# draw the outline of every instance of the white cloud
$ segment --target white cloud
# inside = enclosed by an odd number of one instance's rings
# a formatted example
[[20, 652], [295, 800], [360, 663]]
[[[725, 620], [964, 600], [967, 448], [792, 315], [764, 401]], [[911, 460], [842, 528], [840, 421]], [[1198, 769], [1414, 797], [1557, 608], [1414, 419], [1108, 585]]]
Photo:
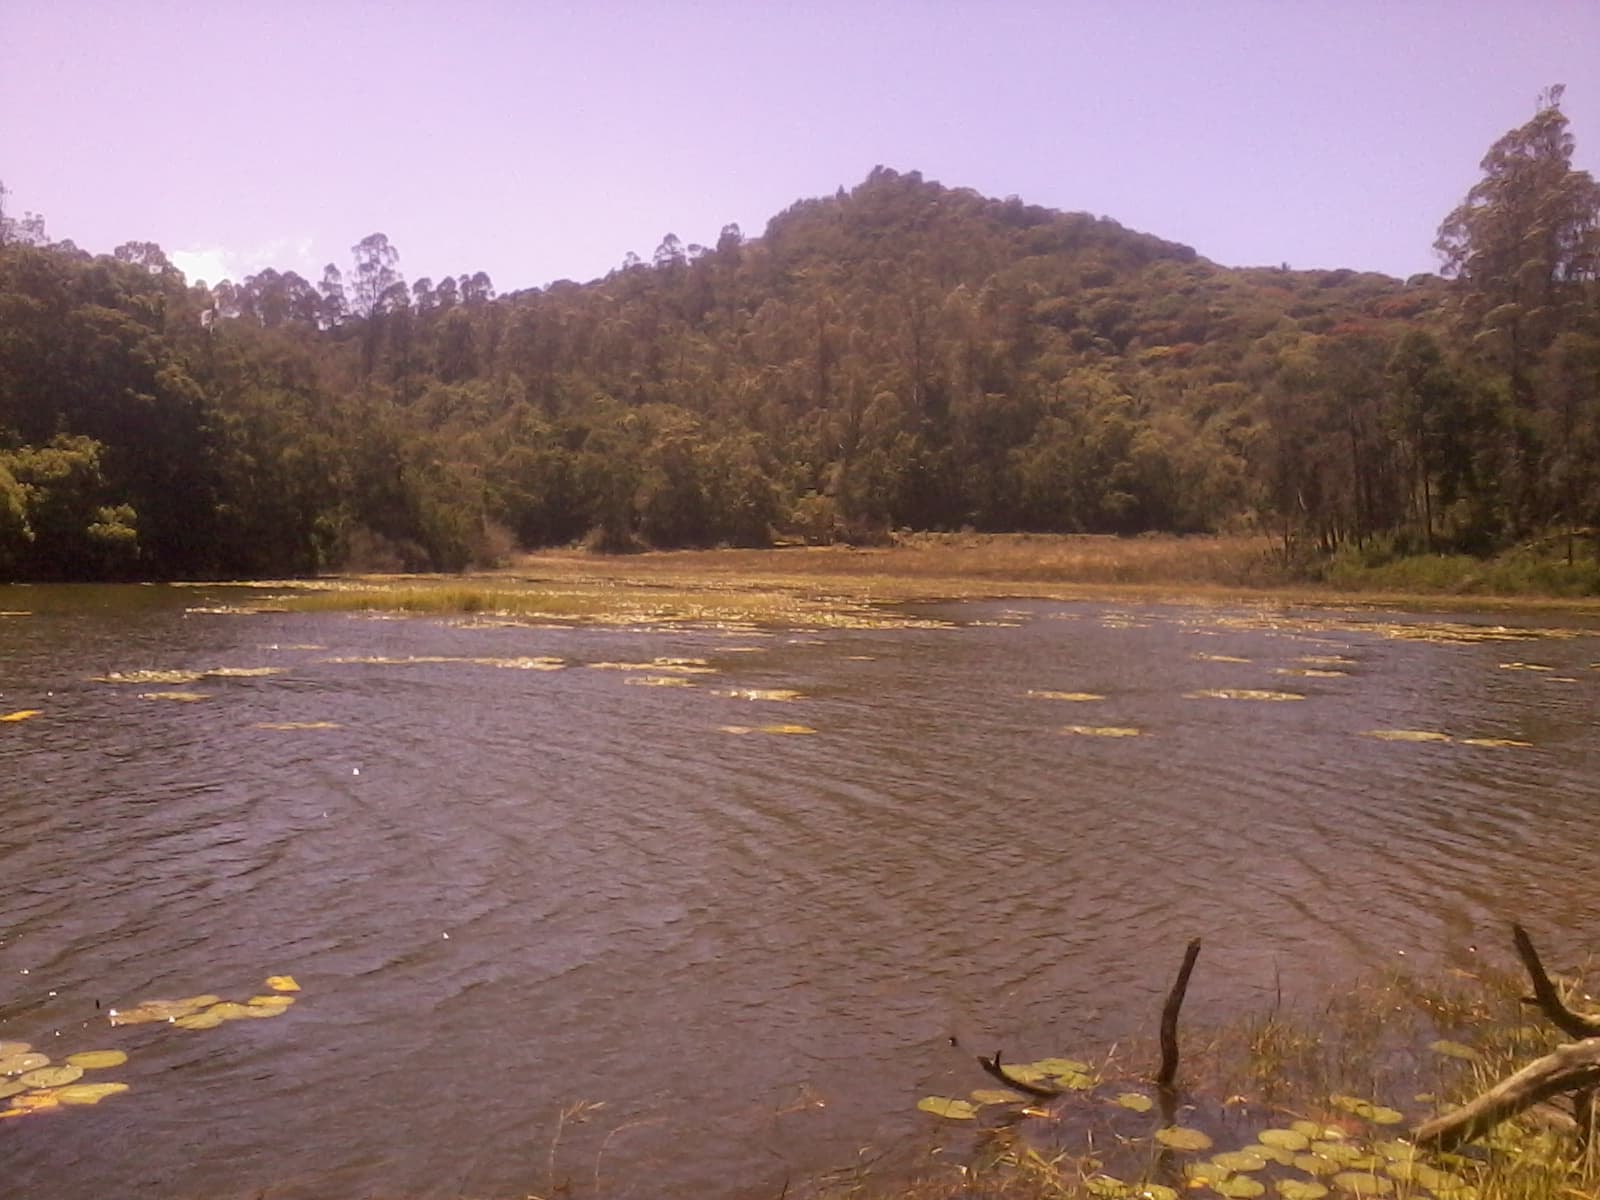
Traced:
[[202, 280], [212, 287], [225, 279], [237, 282], [268, 267], [281, 271], [295, 271], [314, 283], [320, 271], [313, 253], [313, 239], [309, 234], [296, 237], [278, 238], [253, 248], [236, 250], [220, 246], [187, 248], [171, 251], [168, 257], [191, 283]]

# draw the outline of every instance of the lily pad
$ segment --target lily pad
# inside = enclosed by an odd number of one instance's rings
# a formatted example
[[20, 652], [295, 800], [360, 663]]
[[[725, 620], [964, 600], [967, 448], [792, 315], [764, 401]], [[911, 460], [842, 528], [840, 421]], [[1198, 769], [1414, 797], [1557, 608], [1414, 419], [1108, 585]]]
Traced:
[[1034, 1061], [1031, 1065], [1047, 1075], [1054, 1076], [1068, 1076], [1088, 1073], [1091, 1069], [1088, 1063], [1077, 1060], [1059, 1057], [1050, 1057]]
[[1461, 739], [1461, 744], [1479, 747], [1494, 748], [1531, 748], [1534, 744], [1527, 741], [1509, 738], [1491, 737], [1470, 737]]
[[1392, 729], [1365, 731], [1366, 735], [1383, 741], [1420, 743], [1425, 742], [1451, 742], [1451, 735], [1435, 731]]
[[97, 682], [124, 684], [165, 684], [176, 685], [196, 682], [202, 678], [204, 672], [192, 670], [168, 670], [151, 669], [123, 672], [112, 672], [96, 678]]
[[43, 710], [29, 709], [22, 709], [0, 716], [0, 722], [12, 723], [27, 720], [40, 714]]
[[696, 686], [692, 680], [679, 676], [657, 675], [644, 675], [640, 676], [631, 676], [625, 679], [625, 683], [630, 685], [654, 687], [667, 687], [690, 688]]
[[1346, 677], [1348, 673], [1341, 670], [1326, 668], [1299, 667], [1295, 668], [1276, 668], [1274, 673], [1290, 676], [1310, 678], [1335, 678]]
[[1174, 1189], [1165, 1185], [1154, 1183], [1145, 1182], [1138, 1185], [1136, 1194], [1144, 1200], [1178, 1200], [1178, 1192]]
[[1275, 1180], [1274, 1187], [1284, 1200], [1320, 1200], [1328, 1195], [1328, 1188], [1320, 1183], [1291, 1179]]
[[1154, 1136], [1157, 1141], [1172, 1149], [1198, 1152], [1209, 1149], [1212, 1145], [1212, 1139], [1205, 1133], [1196, 1129], [1178, 1126], [1168, 1126], [1157, 1131]]
[[1373, 1143], [1373, 1150], [1392, 1162], [1414, 1161], [1418, 1154], [1417, 1148], [1411, 1143], [1399, 1140], [1386, 1140]]
[[1117, 1096], [1114, 1101], [1117, 1105], [1135, 1112], [1148, 1112], [1153, 1106], [1153, 1102], [1150, 1097], [1139, 1093], [1126, 1092]]
[[974, 1090], [969, 1093], [972, 1102], [980, 1106], [992, 1104], [1013, 1103], [1019, 1102], [1019, 1095], [1015, 1092], [1007, 1090], [983, 1088]]
[[71, 1065], [45, 1066], [25, 1073], [20, 1076], [21, 1082], [32, 1088], [44, 1089], [57, 1087], [72, 1083], [81, 1078], [84, 1070], [80, 1067]]
[[1311, 1153], [1319, 1155], [1337, 1163], [1348, 1164], [1365, 1156], [1365, 1152], [1358, 1146], [1349, 1142], [1326, 1140], [1312, 1141], [1310, 1148]]
[[945, 1097], [927, 1096], [918, 1101], [917, 1108], [943, 1118], [954, 1120], [971, 1120], [977, 1118], [977, 1106], [967, 1101]]
[[1339, 1172], [1341, 1165], [1333, 1160], [1318, 1154], [1310, 1153], [1296, 1155], [1292, 1164], [1298, 1169], [1310, 1175], [1317, 1176], [1331, 1176]]
[[1251, 1200], [1264, 1194], [1266, 1189], [1262, 1183], [1247, 1176], [1236, 1176], [1211, 1183], [1212, 1190], [1232, 1200]]
[[265, 980], [265, 986], [275, 992], [284, 993], [301, 991], [301, 987], [291, 974], [269, 976]]
[[55, 1093], [60, 1103], [64, 1105], [77, 1106], [94, 1105], [109, 1096], [128, 1091], [130, 1085], [120, 1082], [106, 1082], [90, 1084], [74, 1084], [58, 1088]]
[[1211, 1185], [1229, 1178], [1231, 1172], [1211, 1161], [1198, 1161], [1184, 1164], [1184, 1176], [1191, 1186]]
[[1385, 1125], [1399, 1124], [1403, 1119], [1403, 1114], [1394, 1109], [1377, 1105], [1361, 1098], [1347, 1095], [1333, 1095], [1329, 1101], [1335, 1106], [1376, 1124]]
[[60, 1099], [53, 1091], [45, 1089], [27, 1092], [16, 1096], [11, 1100], [11, 1104], [14, 1109], [36, 1111], [59, 1107]]
[[240, 667], [220, 667], [208, 669], [204, 672], [204, 676], [224, 678], [252, 678], [269, 676], [285, 672], [286, 668], [270, 666], [248, 668]]
[[288, 995], [272, 993], [252, 996], [245, 1002], [247, 1006], [253, 1007], [285, 1009], [295, 1003], [295, 997]]
[[1211, 1161], [1231, 1172], [1251, 1172], [1265, 1169], [1268, 1163], [1266, 1158], [1250, 1150], [1236, 1150], [1215, 1154]]
[[810, 735], [818, 732], [815, 728], [799, 724], [768, 724], [754, 727], [731, 725], [720, 726], [720, 731], [737, 734], [762, 733], [776, 735]]
[[64, 1061], [69, 1065], [88, 1070], [103, 1069], [120, 1065], [127, 1061], [127, 1054], [120, 1050], [105, 1050], [78, 1052], [68, 1056]]
[[1393, 1190], [1393, 1182], [1385, 1177], [1366, 1172], [1341, 1172], [1333, 1176], [1332, 1182], [1335, 1187], [1358, 1196], [1381, 1196], [1390, 1194]]
[[1088, 692], [1055, 691], [1049, 690], [1031, 690], [1026, 694], [1033, 698], [1039, 698], [1071, 702], [1093, 702], [1106, 699], [1102, 694]]
[[206, 1010], [202, 1012], [193, 1013], [174, 1019], [172, 1023], [176, 1026], [188, 1030], [200, 1030], [216, 1028], [224, 1022], [224, 1018], [210, 1010]]
[[1244, 657], [1221, 654], [1197, 653], [1192, 656], [1196, 660], [1222, 663], [1243, 664], [1250, 663], [1250, 659]]
[[1141, 735], [1141, 730], [1135, 727], [1113, 726], [1094, 726], [1071, 725], [1063, 727], [1062, 732], [1076, 735], [1115, 738], [1135, 737]]
[[38, 1052], [25, 1052], [0, 1058], [0, 1076], [18, 1075], [47, 1066], [50, 1061], [49, 1056]]
[[18, 1094], [29, 1089], [29, 1085], [16, 1078], [0, 1078], [0, 1099], [4, 1099]]
[[337, 722], [324, 720], [296, 721], [262, 722], [255, 723], [254, 728], [277, 731], [328, 730], [342, 728]]
[[112, 1009], [109, 1014], [110, 1025], [117, 1026], [162, 1022], [171, 1022], [194, 1014], [219, 1001], [220, 997], [210, 994], [177, 1000], [153, 999], [144, 1001], [133, 1008], [122, 1010]]
[[30, 1043], [19, 1041], [0, 1041], [0, 1059], [11, 1057], [29, 1052], [33, 1049]]
[[1344, 1139], [1344, 1132], [1337, 1127], [1307, 1120], [1298, 1120], [1291, 1123], [1290, 1130], [1300, 1133], [1312, 1141], [1324, 1140], [1329, 1141], [1340, 1141]]
[[163, 701], [182, 703], [191, 703], [203, 701], [209, 699], [209, 695], [190, 691], [161, 691], [140, 693], [138, 698], [146, 700]]
[[1202, 689], [1184, 694], [1187, 699], [1217, 699], [1247, 701], [1283, 702], [1304, 700], [1305, 696], [1297, 693], [1257, 689], [1222, 688], [1218, 689]]
[[1094, 1175], [1084, 1180], [1085, 1190], [1091, 1195], [1103, 1200], [1127, 1200], [1136, 1195], [1136, 1190], [1130, 1184], [1110, 1176], [1102, 1175]]
[[1290, 1129], [1269, 1128], [1258, 1133], [1258, 1141], [1267, 1146], [1278, 1148], [1292, 1152], [1302, 1152], [1308, 1148], [1311, 1140], [1305, 1133]]
[[804, 698], [803, 694], [796, 689], [776, 688], [736, 688], [715, 690], [713, 694], [727, 698], [757, 701], [788, 702]]
[[1445, 1056], [1473, 1062], [1479, 1061], [1482, 1057], [1481, 1053], [1475, 1049], [1462, 1043], [1446, 1039], [1441, 1039], [1430, 1043], [1429, 1048], [1436, 1053]]

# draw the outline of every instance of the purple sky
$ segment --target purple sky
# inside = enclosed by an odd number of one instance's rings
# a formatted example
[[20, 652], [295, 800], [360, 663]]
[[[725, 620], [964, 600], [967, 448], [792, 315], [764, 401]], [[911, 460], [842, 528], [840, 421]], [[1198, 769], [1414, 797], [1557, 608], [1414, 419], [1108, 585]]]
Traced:
[[1595, 0], [1175, 0], [1047, 4], [874, 0], [750, 3], [415, 0], [214, 0], [201, 4], [138, 0], [8, 0], [0, 39], [0, 171], [11, 214], [42, 212], [50, 234], [100, 253], [125, 240], [155, 240], [192, 276], [214, 282], [268, 266], [314, 275], [371, 231], [387, 233], [409, 278], [487, 270], [500, 291], [604, 274], [632, 250], [647, 258], [666, 232], [711, 245], [728, 221], [755, 235], [788, 203], [860, 182], [875, 163], [1056, 208], [1090, 211], [1192, 246], [1219, 263], [1357, 267], [1404, 275], [1432, 268], [1435, 228], [1478, 177], [1477, 164], [1495, 137], [1528, 119], [1543, 86], [1564, 81], [1579, 165], [1600, 174], [1600, 3]]

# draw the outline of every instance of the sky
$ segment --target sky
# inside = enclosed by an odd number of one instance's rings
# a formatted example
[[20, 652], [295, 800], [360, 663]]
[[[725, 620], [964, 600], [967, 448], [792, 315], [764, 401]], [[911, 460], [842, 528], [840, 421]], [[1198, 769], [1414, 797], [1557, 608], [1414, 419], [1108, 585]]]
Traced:
[[388, 235], [408, 279], [487, 271], [501, 292], [606, 274], [631, 251], [647, 259], [666, 234], [711, 246], [728, 222], [755, 236], [790, 203], [858, 184], [877, 163], [990, 195], [1099, 215], [1184, 244], [1225, 265], [1347, 267], [1405, 276], [1437, 267], [1432, 245], [1439, 223], [1479, 177], [1478, 163], [1496, 137], [1530, 118], [1543, 87], [1564, 82], [1578, 166], [1600, 175], [1600, 0], [1061, 0], [1055, 3], [866, 0], [747, 3], [464, 0], [209, 0], [7, 0], [0, 43], [0, 169], [8, 215], [43, 214], [50, 236], [98, 253], [130, 240], [157, 242], [189, 276], [213, 283], [271, 266], [317, 279], [327, 261], [349, 270], [351, 246], [374, 231]]

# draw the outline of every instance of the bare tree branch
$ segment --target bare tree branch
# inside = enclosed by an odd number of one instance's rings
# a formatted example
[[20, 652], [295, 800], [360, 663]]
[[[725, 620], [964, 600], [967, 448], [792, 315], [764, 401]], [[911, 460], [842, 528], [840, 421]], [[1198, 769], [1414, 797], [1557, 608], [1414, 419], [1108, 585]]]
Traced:
[[992, 1059], [979, 1055], [976, 1060], [984, 1070], [1009, 1087], [1022, 1093], [1041, 1098], [1053, 1098], [1063, 1094], [1060, 1089], [1032, 1084], [1013, 1077], [1005, 1071], [1001, 1063], [1001, 1052], [997, 1050]]
[[1512, 932], [1517, 951], [1530, 977], [1537, 1005], [1548, 1019], [1571, 1038], [1582, 1039], [1600, 1037], [1600, 1020], [1589, 1019], [1572, 1011], [1564, 1004], [1544, 968], [1530, 937], [1520, 924], [1513, 923]]
[[1416, 1130], [1414, 1140], [1418, 1146], [1445, 1151], [1484, 1135], [1500, 1123], [1557, 1094], [1600, 1084], [1600, 1036], [1564, 1045], [1500, 1082], [1461, 1108], [1425, 1123]]

